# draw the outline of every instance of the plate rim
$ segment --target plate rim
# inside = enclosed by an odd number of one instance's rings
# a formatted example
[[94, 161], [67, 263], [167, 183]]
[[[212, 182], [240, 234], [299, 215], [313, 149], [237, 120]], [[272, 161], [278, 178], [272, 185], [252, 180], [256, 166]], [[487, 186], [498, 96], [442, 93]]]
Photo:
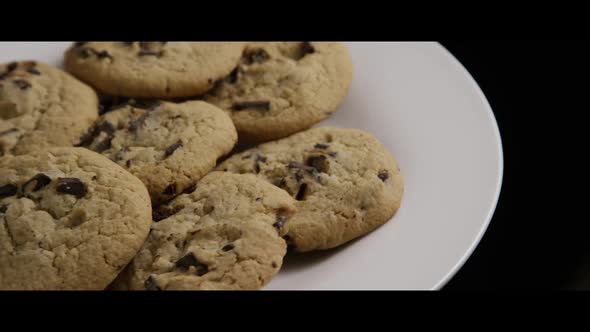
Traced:
[[501, 133], [493, 110], [485, 94], [475, 79], [463, 64], [443, 45], [439, 42], [435, 43], [442, 51], [443, 55], [449, 59], [452, 66], [456, 67], [467, 79], [475, 88], [476, 93], [482, 102], [488, 117], [492, 124], [494, 138], [496, 142], [498, 157], [498, 164], [497, 166], [499, 171], [495, 189], [494, 198], [483, 223], [468, 249], [459, 260], [441, 280], [430, 289], [433, 290], [441, 290], [457, 273], [464, 265], [471, 256], [480, 243], [490, 224], [496, 210], [499, 200], [503, 183], [504, 173], [504, 153]]

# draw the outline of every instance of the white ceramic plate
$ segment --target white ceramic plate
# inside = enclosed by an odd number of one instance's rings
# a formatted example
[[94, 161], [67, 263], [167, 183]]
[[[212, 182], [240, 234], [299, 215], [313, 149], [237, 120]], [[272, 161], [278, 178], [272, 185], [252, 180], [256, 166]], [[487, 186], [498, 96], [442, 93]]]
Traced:
[[[495, 208], [502, 182], [503, 162], [501, 142], [496, 122], [486, 98], [470, 75], [452, 55], [437, 43], [348, 43], [355, 67], [352, 89], [338, 112], [318, 126], [353, 127], [369, 131], [379, 138], [398, 160], [405, 180], [405, 190], [401, 207], [392, 220], [372, 233], [335, 250], [287, 257], [281, 272], [266, 288], [274, 290], [395, 289], [437, 289], [443, 286], [462, 265], [472, 252], [484, 233]], [[61, 66], [63, 52], [69, 43], [0, 43], [0, 62], [25, 59], [40, 60]]]

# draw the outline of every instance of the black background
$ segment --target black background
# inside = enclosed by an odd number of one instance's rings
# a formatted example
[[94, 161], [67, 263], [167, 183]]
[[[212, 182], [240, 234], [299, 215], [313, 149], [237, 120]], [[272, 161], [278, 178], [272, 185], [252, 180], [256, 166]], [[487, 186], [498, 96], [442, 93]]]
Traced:
[[504, 179], [498, 206], [489, 228], [476, 250], [464, 266], [446, 286], [445, 290], [552, 289], [590, 289], [589, 247], [590, 239], [586, 226], [589, 218], [583, 214], [577, 214], [575, 209], [584, 206], [587, 192], [583, 183], [587, 144], [587, 121], [583, 119], [590, 110], [584, 96], [588, 94], [588, 41], [552, 41], [548, 40], [520, 41], [441, 41], [443, 45], [460, 60], [482, 88], [492, 107], [499, 125], [503, 143], [505, 164]]

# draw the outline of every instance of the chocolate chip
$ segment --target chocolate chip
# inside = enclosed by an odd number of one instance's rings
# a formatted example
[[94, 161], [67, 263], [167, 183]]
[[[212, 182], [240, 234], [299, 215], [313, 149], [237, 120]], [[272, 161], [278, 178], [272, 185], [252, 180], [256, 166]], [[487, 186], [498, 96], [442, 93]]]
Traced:
[[14, 82], [13, 83], [22, 90], [25, 90], [31, 87], [31, 84], [25, 80], [21, 79], [16, 79], [12, 81]]
[[221, 249], [226, 252], [231, 250], [235, 248], [235, 245], [231, 243], [229, 244], [227, 244]]
[[104, 50], [102, 51], [101, 51], [96, 54], [99, 59], [108, 58], [112, 60], [113, 58], [111, 54], [108, 51]]
[[302, 183], [300, 186], [295, 198], [297, 199], [295, 200], [302, 201], [305, 197], [306, 192], [307, 188], [307, 184], [306, 183]]
[[4, 214], [5, 213], [6, 213], [8, 206], [6, 205], [0, 205], [0, 213]]
[[173, 154], [177, 149], [183, 146], [183, 144], [181, 140], [178, 141], [170, 146], [165, 150], [165, 154], [164, 158], [166, 158]]
[[251, 102], [242, 102], [234, 103], [232, 106], [232, 110], [235, 111], [241, 111], [249, 109], [254, 109], [264, 111], [269, 111], [271, 106], [269, 101], [253, 101]]
[[286, 179], [284, 178], [279, 179], [281, 180], [275, 181], [275, 185], [280, 188], [285, 188], [287, 183], [286, 184]]
[[314, 167], [308, 166], [298, 162], [291, 162], [286, 166], [291, 169], [295, 168], [304, 170], [308, 172], [313, 173], [317, 171]]
[[35, 182], [35, 186], [33, 187], [32, 192], [35, 192], [41, 189], [51, 183], [51, 178], [46, 175], [42, 173], [39, 173], [23, 184], [23, 189], [27, 189], [26, 188], [30, 183]]
[[263, 155], [259, 154], [257, 154], [257, 156], [256, 160], [260, 162], [265, 162], [267, 161], [267, 157]]
[[3, 186], [0, 186], [0, 198], [3, 198], [13, 196], [17, 194], [18, 188], [16, 185], [11, 184], [7, 184]]
[[0, 132], [0, 137], [11, 134], [12, 133], [17, 132], [20, 130], [16, 128], [12, 128], [7, 130], [6, 130], [2, 132]]
[[152, 276], [150, 276], [145, 280], [144, 285], [145, 289], [149, 291], [160, 291], [161, 289], [158, 285], [154, 277]]
[[259, 163], [257, 162], [255, 162], [254, 169], [255, 173], [258, 174], [259, 174], [261, 170], [260, 167]]
[[254, 200], [257, 202], [260, 202], [264, 199], [262, 197], [258, 197]]
[[327, 156], [328, 155], [332, 157], [336, 157], [337, 156], [337, 152], [333, 152], [333, 151], [331, 152], [327, 152]]
[[164, 195], [174, 195], [176, 192], [175, 183], [172, 183], [165, 188], [163, 192]]
[[35, 75], [41, 75], [41, 72], [39, 71], [35, 68], [29, 68], [28, 67], [27, 72], [32, 74]]
[[85, 59], [90, 57], [92, 54], [96, 53], [96, 51], [90, 48], [86, 47], [80, 47], [79, 49], [78, 47], [76, 52], [78, 56]]
[[389, 178], [389, 174], [388, 174], [387, 170], [383, 170], [378, 173], [378, 177], [384, 182]]
[[241, 68], [238, 66], [231, 72], [227, 78], [227, 82], [231, 84], [235, 84], [239, 78], [239, 75], [241, 71]]
[[308, 54], [310, 54], [315, 53], [315, 49], [311, 43], [309, 42], [303, 42], [300, 47], [299, 54], [299, 58], [296, 60], [298, 60], [304, 57]]
[[59, 178], [56, 190], [60, 193], [68, 194], [73, 195], [79, 198], [83, 197], [87, 193], [87, 189], [84, 183], [80, 179], [74, 178]]
[[126, 166], [127, 168], [131, 167], [132, 161], [131, 159], [130, 159], [126, 161]]
[[97, 180], [97, 176], [96, 175], [92, 177], [92, 180], [95, 181]]
[[111, 148], [111, 144], [114, 137], [113, 135], [108, 135], [108, 136], [97, 144], [96, 145], [92, 150], [98, 153], [102, 153], [102, 152]]
[[272, 261], [271, 265], [272, 265], [273, 268], [277, 268], [278, 266], [276, 262]]
[[143, 126], [150, 114], [149, 112], [144, 112], [144, 113], [134, 120], [129, 124], [129, 131], [136, 132], [139, 128]]
[[314, 148], [319, 149], [328, 149], [330, 145], [322, 143], [318, 143], [314, 145]]
[[175, 265], [178, 268], [184, 271], [188, 270], [191, 266], [197, 267], [196, 268], [196, 273], [198, 276], [202, 276], [208, 272], [208, 267], [204, 264], [200, 263], [193, 253], [189, 253], [183, 257], [176, 262]]
[[9, 64], [6, 67], [5, 71], [2, 73], [0, 73], [0, 80], [4, 79], [6, 77], [18, 67], [18, 63], [17, 62], [13, 62]]
[[312, 156], [307, 159], [307, 165], [314, 168], [319, 172], [325, 172], [327, 169], [327, 164], [326, 160], [327, 158], [323, 155], [320, 155], [316, 156]]
[[192, 184], [183, 191], [184, 194], [190, 194], [194, 192], [197, 188], [197, 185], [196, 184]]
[[278, 215], [277, 217], [277, 221], [272, 225], [278, 230], [279, 234], [282, 230], [287, 221], [288, 220], [286, 216], [282, 215]]
[[248, 51], [245, 55], [245, 57], [247, 64], [260, 63], [262, 63], [270, 59], [270, 56], [265, 50], [261, 49], [256, 49]]
[[115, 131], [114, 125], [107, 121], [103, 121], [103, 122], [96, 124], [85, 134], [81, 137], [80, 142], [75, 146], [89, 146], [100, 133], [103, 132], [107, 133], [110, 137]]
[[243, 155], [241, 159], [244, 160], [251, 158], [253, 156], [250, 154], [244, 156]]
[[179, 205], [174, 207], [162, 206], [152, 211], [152, 219], [154, 222], [158, 222], [171, 216], [177, 213], [183, 209], [184, 207], [183, 205]]

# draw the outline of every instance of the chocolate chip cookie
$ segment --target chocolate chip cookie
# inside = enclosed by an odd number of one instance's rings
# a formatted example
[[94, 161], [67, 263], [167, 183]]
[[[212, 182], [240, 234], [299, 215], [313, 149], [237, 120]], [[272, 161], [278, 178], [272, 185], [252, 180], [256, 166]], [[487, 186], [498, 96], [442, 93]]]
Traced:
[[131, 260], [143, 244], [149, 232], [151, 221], [151, 207], [148, 192], [140, 181], [115, 163], [96, 153], [82, 148], [51, 148], [17, 156], [6, 155], [0, 159], [0, 290], [103, 290]]
[[258, 289], [266, 285], [280, 269], [287, 245], [282, 238], [290, 216], [295, 212], [294, 201], [287, 193], [252, 175], [241, 175], [218, 172], [212, 172], [201, 180], [191, 193], [180, 195], [169, 203], [154, 210], [152, 229], [147, 241], [133, 261], [109, 288], [116, 290], [247, 290]]
[[217, 83], [214, 89], [203, 98], [230, 113], [239, 133], [240, 141], [259, 142], [285, 137], [305, 129], [324, 119], [334, 112], [347, 94], [352, 78], [352, 62], [346, 47], [342, 43], [326, 42], [262, 42], [248, 44], [237, 67], [223, 80]]
[[212, 88], [217, 80], [226, 76], [236, 67], [244, 46], [242, 42], [76, 42], [65, 53], [65, 69], [102, 92], [114, 95], [141, 98], [168, 98], [187, 97], [201, 94]]
[[230, 152], [237, 140], [237, 134], [231, 119], [220, 109], [202, 101], [190, 101], [179, 104], [155, 101], [148, 102], [144, 101], [125, 104], [104, 114], [90, 131], [81, 138], [80, 145], [106, 156], [131, 172], [145, 184], [155, 205], [170, 199], [190, 187], [214, 167], [218, 158]]
[[55, 146], [73, 146], [77, 140], [93, 123], [98, 117], [98, 99], [95, 92], [90, 88], [70, 75], [52, 66], [43, 63], [31, 61], [20, 61], [0, 65], [0, 156], [7, 154], [22, 154], [32, 150]]
[[235, 155], [220, 164], [216, 169], [233, 173], [252, 173], [285, 190], [297, 200], [297, 213], [289, 223], [287, 238], [297, 251], [303, 252], [320, 249], [326, 249], [335, 247], [371, 231], [388, 221], [399, 208], [403, 191], [403, 180], [397, 163], [394, 158], [378, 140], [370, 134], [359, 130], [323, 127], [308, 130], [278, 141], [270, 142]]

